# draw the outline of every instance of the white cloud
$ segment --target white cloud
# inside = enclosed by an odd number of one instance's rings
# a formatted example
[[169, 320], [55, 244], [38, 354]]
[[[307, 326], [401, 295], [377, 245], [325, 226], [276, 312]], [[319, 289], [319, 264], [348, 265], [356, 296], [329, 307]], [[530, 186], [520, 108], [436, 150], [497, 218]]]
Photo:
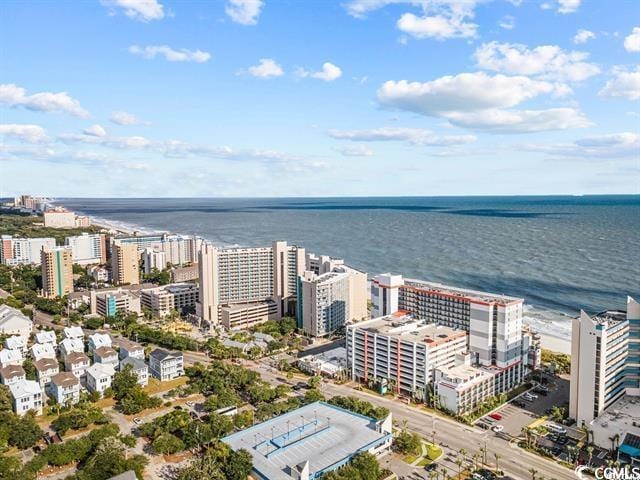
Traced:
[[515, 26], [515, 18], [510, 15], [506, 15], [499, 21], [498, 25], [502, 28], [507, 30], [511, 30], [516, 27]]
[[301, 68], [296, 71], [297, 76], [304, 78], [309, 77], [319, 79], [328, 82], [334, 81], [335, 80], [342, 76], [342, 70], [337, 66], [329, 62], [325, 62], [322, 66], [322, 70], [315, 72], [310, 72], [306, 70]]
[[374, 151], [364, 145], [351, 145], [347, 146], [336, 147], [336, 150], [344, 156], [353, 157], [369, 157], [374, 155]]
[[131, 45], [128, 50], [132, 54], [137, 55], [147, 59], [153, 59], [157, 56], [163, 56], [167, 61], [174, 62], [186, 62], [205, 63], [209, 61], [211, 57], [210, 53], [199, 50], [192, 51], [187, 49], [174, 50], [170, 47], [165, 45], [141, 47], [137, 45]]
[[106, 130], [100, 125], [96, 124], [87, 128], [82, 132], [87, 135], [99, 137], [103, 137], [107, 135], [107, 134]]
[[435, 134], [431, 130], [418, 128], [384, 127], [379, 128], [358, 130], [343, 130], [331, 129], [326, 133], [331, 137], [337, 139], [365, 142], [388, 141], [404, 141], [414, 145], [437, 146], [444, 146], [466, 144], [476, 141], [477, 137], [470, 135], [461, 135], [439, 136]]
[[79, 102], [71, 97], [65, 92], [51, 93], [53, 92], [44, 92], [28, 95], [25, 89], [14, 84], [2, 84], [0, 87], [0, 103], [6, 104], [12, 107], [16, 107], [21, 106], [33, 111], [48, 112], [65, 112], [78, 117], [88, 117], [89, 113], [85, 109], [81, 107]]
[[98, 145], [121, 150], [137, 150], [149, 148], [153, 146], [153, 142], [145, 137], [139, 136], [109, 137], [111, 136], [98, 136], [87, 134], [65, 134], [58, 136], [58, 140], [66, 144], [79, 143]]
[[260, 60], [259, 65], [252, 66], [248, 68], [248, 72], [251, 76], [262, 78], [270, 78], [282, 76], [284, 73], [280, 65], [278, 65], [274, 59], [264, 58]]
[[235, 22], [244, 25], [256, 25], [262, 9], [264, 5], [264, 0], [229, 0], [225, 9], [226, 14]]
[[579, 7], [581, 3], [581, 0], [558, 0], [558, 7], [557, 11], [563, 14], [574, 13]]
[[555, 157], [566, 158], [576, 158], [581, 159], [588, 158], [601, 159], [626, 158], [637, 159], [640, 148], [640, 134], [629, 132], [622, 132], [590, 137], [577, 140], [572, 143], [545, 145], [526, 145], [522, 147], [523, 149], [537, 152], [546, 153]]
[[511, 132], [527, 132], [585, 127], [591, 124], [582, 113], [572, 108], [557, 108], [546, 110], [505, 110], [543, 94], [563, 93], [565, 86], [521, 76], [489, 75], [482, 72], [445, 76], [429, 82], [386, 81], [378, 90], [377, 97], [380, 103], [385, 106], [430, 116], [444, 118], [454, 125], [481, 130], [506, 133]]
[[573, 43], [578, 44], [583, 44], [590, 40], [595, 39], [597, 35], [593, 32], [588, 30], [583, 29], [579, 29], [576, 34], [573, 38]]
[[0, 124], [0, 135], [14, 139], [22, 142], [35, 144], [48, 142], [49, 140], [45, 131], [41, 126], [30, 124]]
[[110, 121], [116, 124], [121, 125], [130, 125], [147, 124], [141, 120], [136, 116], [130, 113], [122, 111], [117, 112], [113, 112], [110, 117]]
[[600, 68], [595, 64], [586, 62], [589, 56], [588, 52], [579, 52], [575, 51], [565, 52], [559, 46], [547, 45], [539, 46], [531, 49], [521, 44], [497, 43], [496, 41], [484, 44], [477, 48], [474, 54], [478, 67], [504, 73], [522, 75], [535, 75], [545, 79], [578, 82], [600, 73]]
[[633, 53], [640, 52], [640, 27], [634, 27], [631, 33], [625, 38], [624, 42], [624, 46], [627, 51]]
[[51, 148], [43, 146], [25, 145], [12, 145], [0, 144], [0, 161], [8, 161], [26, 158], [26, 159], [39, 160], [44, 160], [52, 157], [56, 153]]
[[619, 67], [614, 69], [613, 78], [607, 81], [604, 87], [599, 91], [598, 95], [604, 97], [624, 97], [633, 101], [640, 99], [640, 65], [634, 70], [630, 71]]
[[156, 0], [99, 0], [103, 6], [109, 7], [114, 11], [117, 9], [122, 9], [127, 17], [136, 20], [146, 22], [153, 20], [160, 20], [165, 17], [164, 7]]
[[467, 21], [474, 17], [474, 11], [477, 0], [352, 0], [344, 6], [348, 13], [357, 18], [364, 18], [370, 12], [391, 5], [401, 4], [411, 7], [418, 7], [421, 11], [419, 15], [407, 12], [401, 15], [396, 24], [398, 29], [419, 39], [430, 38], [441, 40], [452, 38], [467, 38], [476, 36], [478, 25]]

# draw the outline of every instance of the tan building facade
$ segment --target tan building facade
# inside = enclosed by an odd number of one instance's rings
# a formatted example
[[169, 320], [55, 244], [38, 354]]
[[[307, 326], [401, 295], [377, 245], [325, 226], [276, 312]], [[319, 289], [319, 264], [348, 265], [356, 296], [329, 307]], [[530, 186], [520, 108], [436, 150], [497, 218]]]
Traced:
[[139, 266], [139, 258], [138, 249], [135, 244], [122, 244], [115, 240], [112, 245], [111, 252], [112, 279], [114, 284], [130, 284], [134, 285], [140, 283]]
[[72, 251], [70, 247], [57, 247], [53, 248], [44, 248], [41, 252], [41, 266], [43, 286], [43, 296], [50, 298], [61, 297], [69, 293], [73, 292], [73, 273], [72, 266], [73, 260], [72, 255]]

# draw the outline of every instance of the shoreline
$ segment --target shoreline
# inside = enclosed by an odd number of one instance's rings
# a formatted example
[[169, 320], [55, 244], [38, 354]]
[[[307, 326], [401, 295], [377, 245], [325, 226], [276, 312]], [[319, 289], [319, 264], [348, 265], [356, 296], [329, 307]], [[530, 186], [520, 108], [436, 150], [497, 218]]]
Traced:
[[[550, 350], [557, 353], [571, 354], [570, 326], [570, 315], [564, 312], [542, 309], [541, 310], [529, 304], [529, 308], [524, 313], [523, 323], [539, 334], [541, 339], [541, 346], [543, 349]], [[116, 232], [117, 234], [132, 235], [138, 234], [143, 235], [165, 233], [169, 230], [160, 231], [150, 230], [133, 225], [107, 219], [94, 217], [89, 215], [92, 224], [111, 232]], [[548, 324], [564, 320], [565, 318], [569, 325], [569, 338], [563, 336], [550, 334], [541, 332], [541, 323]], [[63, 205], [60, 201], [53, 202]], [[565, 328], [560, 330], [568, 330]]]

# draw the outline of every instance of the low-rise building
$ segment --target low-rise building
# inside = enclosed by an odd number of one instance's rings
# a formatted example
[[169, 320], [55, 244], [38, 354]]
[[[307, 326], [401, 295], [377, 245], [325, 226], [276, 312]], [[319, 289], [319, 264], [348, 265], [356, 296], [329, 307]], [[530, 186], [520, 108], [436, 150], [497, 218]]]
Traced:
[[135, 294], [131, 291], [121, 288], [117, 288], [119, 289], [102, 292], [91, 291], [90, 295], [91, 299], [92, 311], [95, 304], [95, 312], [103, 317], [114, 316], [119, 312], [124, 313], [141, 313], [141, 304], [139, 295]]
[[56, 359], [48, 358], [42, 358], [33, 362], [35, 367], [37, 379], [42, 389], [47, 389], [50, 383], [53, 376], [59, 373], [59, 364]]
[[220, 321], [225, 328], [232, 330], [246, 330], [272, 319], [278, 319], [278, 308], [276, 303], [270, 299], [265, 301], [224, 305], [220, 307]]
[[457, 366], [450, 368], [436, 369], [435, 392], [439, 406], [457, 415], [467, 415], [475, 410], [489, 398], [495, 395], [495, 380], [493, 375], [485, 370], [470, 365], [468, 353]]
[[99, 266], [95, 265], [87, 268], [87, 274], [97, 283], [107, 283], [109, 280], [109, 272], [106, 268]]
[[28, 351], [27, 346], [27, 341], [28, 337], [18, 336], [20, 335], [15, 335], [6, 338], [4, 342], [5, 348], [12, 350], [19, 350], [25, 357]]
[[42, 330], [35, 333], [35, 340], [37, 344], [50, 344], [55, 348], [57, 345], [57, 340], [56, 336], [55, 331], [51, 330]]
[[26, 374], [22, 366], [16, 365], [10, 365], [0, 369], [0, 377], [2, 384], [7, 385], [11, 385], [17, 382], [22, 380], [26, 380]]
[[84, 353], [85, 348], [84, 344], [84, 340], [80, 338], [64, 338], [60, 344], [59, 348], [62, 359], [65, 360], [67, 356], [73, 353]]
[[56, 228], [76, 228], [76, 216], [74, 212], [68, 210], [63, 207], [54, 207], [46, 210], [43, 215], [45, 227]]
[[112, 340], [108, 333], [101, 332], [97, 332], [89, 336], [88, 343], [88, 349], [91, 354], [97, 349], [102, 347], [106, 347], [110, 348], [112, 345]]
[[130, 365], [133, 373], [137, 376], [138, 382], [143, 387], [148, 384], [149, 372], [148, 366], [144, 360], [139, 358], [129, 356], [120, 361], [120, 371], [124, 370], [126, 367]]
[[20, 350], [14, 350], [4, 349], [0, 351], [0, 368], [6, 367], [10, 365], [22, 365], [24, 361], [24, 358]]
[[113, 348], [104, 346], [95, 349], [93, 353], [93, 358], [95, 363], [107, 364], [112, 366], [116, 368], [118, 364], [118, 354]]
[[320, 353], [321, 354], [310, 355], [299, 358], [297, 363], [300, 370], [311, 375], [319, 375], [333, 378], [343, 376], [347, 374], [348, 369], [346, 348], [342, 347], [338, 347], [331, 350]]
[[182, 313], [194, 310], [199, 297], [199, 290], [197, 285], [193, 283], [183, 283], [181, 284], [171, 284], [141, 291], [141, 301], [142, 305], [148, 308], [153, 312], [154, 316], [163, 317], [168, 315], [175, 311]]
[[184, 369], [183, 356], [182, 352], [174, 351], [174, 352], [163, 349], [157, 348], [150, 353], [149, 362], [149, 368], [152, 376], [162, 381], [167, 381], [178, 377], [184, 375]]
[[618, 459], [627, 463], [640, 462], [640, 391], [636, 389], [629, 389], [630, 392], [619, 399], [607, 410], [588, 424], [589, 430], [593, 432], [593, 443], [605, 450], [618, 451]]
[[33, 329], [33, 322], [19, 310], [11, 307], [5, 304], [0, 305], [0, 334], [5, 335], [18, 335], [27, 338], [30, 336]]
[[83, 353], [79, 352], [72, 352], [66, 356], [64, 360], [65, 370], [72, 373], [83, 383], [86, 379], [86, 371], [89, 367], [90, 363], [89, 357]]
[[22, 265], [39, 265], [41, 261], [41, 250], [44, 248], [52, 248], [56, 246], [56, 242], [54, 238], [15, 238], [9, 235], [2, 235], [0, 238], [0, 263], [11, 266]]
[[188, 266], [180, 267], [175, 267], [170, 270], [171, 278], [172, 283], [179, 283], [197, 280], [199, 276], [198, 269], [198, 263], [193, 264]]
[[101, 395], [103, 395], [105, 390], [111, 386], [115, 371], [112, 365], [106, 364], [95, 363], [86, 370], [86, 383], [87, 389], [91, 392], [97, 392]]
[[81, 387], [80, 382], [77, 376], [69, 372], [61, 372], [52, 376], [49, 385], [49, 392], [51, 397], [56, 400], [58, 404], [65, 406], [77, 404], [80, 399], [80, 395]]
[[44, 344], [36, 344], [32, 345], [31, 349], [31, 353], [32, 357], [35, 361], [45, 358], [56, 359], [57, 356], [54, 347], [49, 343]]
[[125, 339], [121, 339], [119, 342], [119, 357], [121, 360], [130, 357], [139, 359], [144, 360], [145, 356], [144, 349], [141, 345], [132, 341]]
[[80, 339], [84, 342], [84, 333], [81, 327], [77, 326], [74, 326], [70, 327], [66, 327], [63, 329], [62, 338], [65, 339]]
[[42, 414], [42, 404], [43, 406], [42, 391], [40, 386], [37, 382], [29, 380], [21, 380], [8, 386], [9, 387], [13, 400], [13, 407], [15, 414], [22, 416], [32, 409], [38, 415]]

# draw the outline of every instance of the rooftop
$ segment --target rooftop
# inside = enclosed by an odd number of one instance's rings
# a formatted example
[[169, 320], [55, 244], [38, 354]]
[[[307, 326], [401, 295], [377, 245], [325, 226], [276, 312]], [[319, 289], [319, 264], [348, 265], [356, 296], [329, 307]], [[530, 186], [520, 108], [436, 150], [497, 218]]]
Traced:
[[11, 393], [14, 398], [21, 398], [38, 394], [42, 394], [41, 388], [38, 382], [33, 381], [29, 380], [20, 380], [15, 383], [9, 386]]
[[522, 298], [467, 289], [449, 286], [438, 283], [414, 279], [405, 279], [403, 285], [447, 296], [467, 299], [474, 302], [483, 303], [496, 303], [505, 305], [516, 302], [524, 302]]
[[36, 342], [42, 344], [47, 343], [51, 343], [55, 344], [56, 342], [56, 335], [54, 331], [52, 330], [49, 330], [45, 331], [41, 331], [37, 332], [35, 336], [36, 338]]
[[409, 315], [399, 312], [398, 313], [366, 321], [353, 324], [349, 328], [365, 330], [368, 332], [402, 339], [403, 341], [420, 342], [433, 346], [462, 337], [466, 337], [467, 333], [463, 330], [439, 325], [422, 320], [419, 320]]
[[182, 352], [176, 351], [170, 351], [160, 348], [156, 348], [150, 353], [150, 357], [156, 358], [157, 360], [161, 361], [167, 358], [177, 358], [183, 356]]
[[117, 352], [112, 348], [110, 347], [104, 346], [96, 349], [95, 348], [95, 353], [102, 358], [109, 356], [116, 356]]
[[600, 324], [606, 323], [612, 325], [614, 325], [620, 322], [623, 322], [627, 320], [627, 312], [619, 310], [608, 310], [599, 313], [590, 317]]
[[591, 422], [589, 426], [593, 431], [595, 443], [604, 448], [611, 448], [611, 443], [610, 438], [618, 434], [621, 445], [627, 433], [640, 438], [640, 396], [633, 396], [626, 394], [613, 404], [602, 414]]
[[0, 372], [1, 376], [5, 379], [10, 379], [16, 377], [21, 377], [26, 375], [24, 370], [22, 366], [14, 365], [10, 365], [1, 369]]
[[131, 365], [134, 371], [142, 369], [146, 367], [147, 367], [147, 365], [145, 361], [141, 359], [134, 357], [130, 357], [130, 356], [120, 361], [120, 370], [122, 370], [125, 366], [130, 365]]
[[52, 383], [57, 386], [64, 387], [68, 387], [79, 384], [79, 380], [73, 373], [67, 372], [61, 372], [52, 376], [51, 379]]
[[115, 370], [112, 365], [99, 363], [95, 363], [89, 367], [86, 371], [87, 375], [91, 375], [92, 377], [97, 378], [108, 376], [109, 377], [113, 377], [115, 373]]
[[494, 377], [493, 375], [485, 370], [466, 364], [462, 364], [442, 370], [443, 376], [440, 381], [450, 387], [457, 389], [464, 389], [474, 384]]
[[70, 363], [89, 362], [89, 359], [87, 355], [81, 352], [72, 352], [67, 355], [65, 359], [65, 363]]
[[81, 327], [77, 326], [72, 326], [74, 327], [65, 327], [63, 330], [64, 337], [69, 339], [74, 338], [82, 338], [84, 337], [84, 333]]
[[59, 367], [58, 361], [52, 358], [41, 358], [41, 359], [34, 361], [34, 365], [37, 371], [45, 371], [54, 368]]
[[235, 450], [244, 448], [252, 455], [254, 468], [262, 477], [272, 480], [289, 480], [295, 478], [290, 469], [308, 460], [310, 471], [310, 478], [314, 478], [314, 474], [330, 470], [359, 451], [381, 444], [387, 440], [391, 434], [377, 428], [377, 421], [322, 402], [315, 402], [262, 423], [228, 436], [221, 440]]

